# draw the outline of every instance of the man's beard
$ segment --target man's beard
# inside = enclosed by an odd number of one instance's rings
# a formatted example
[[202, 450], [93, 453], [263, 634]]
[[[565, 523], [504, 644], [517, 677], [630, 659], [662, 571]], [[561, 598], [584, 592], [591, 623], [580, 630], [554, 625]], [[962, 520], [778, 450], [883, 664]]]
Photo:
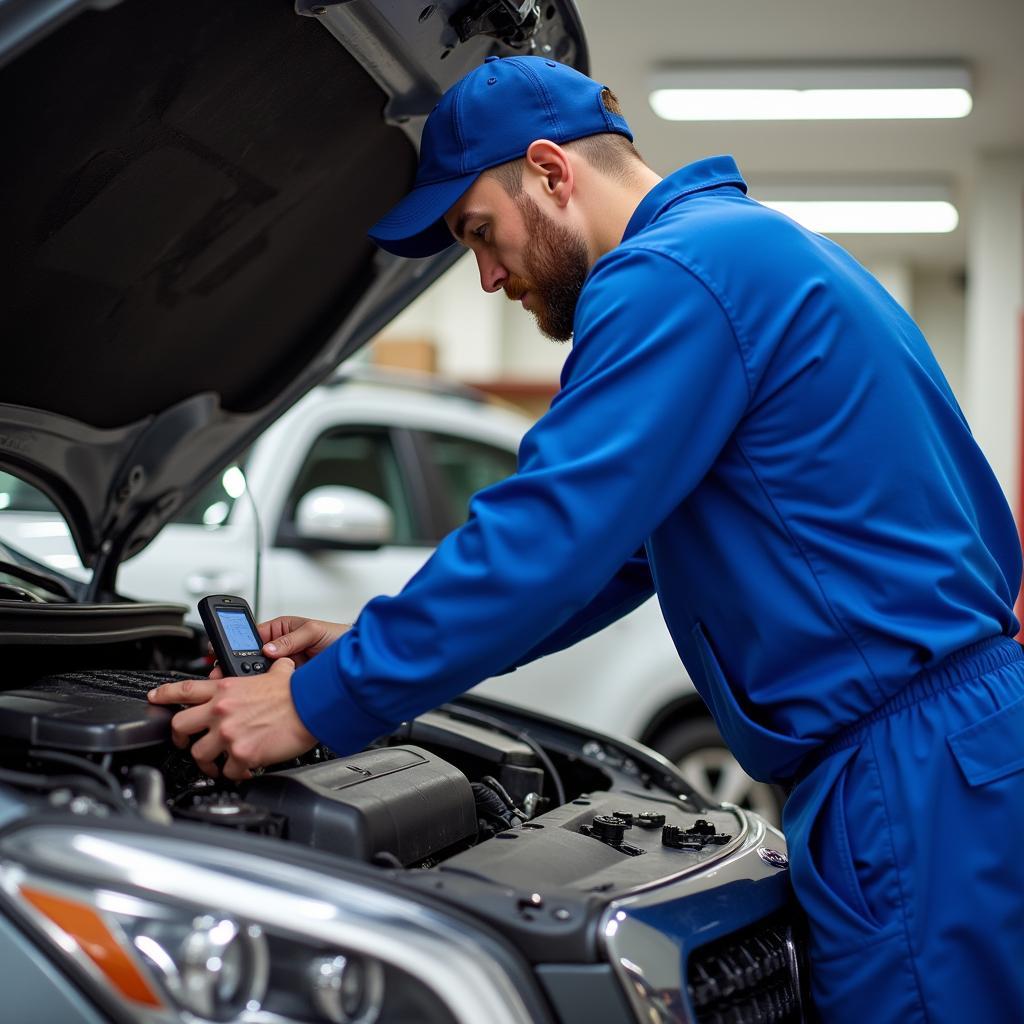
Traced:
[[550, 221], [531, 197], [521, 194], [515, 201], [522, 213], [530, 242], [524, 256], [527, 277], [510, 275], [503, 287], [509, 299], [518, 300], [529, 290], [533, 315], [541, 332], [553, 340], [568, 341], [572, 337], [575, 309], [590, 266], [587, 249], [581, 234]]

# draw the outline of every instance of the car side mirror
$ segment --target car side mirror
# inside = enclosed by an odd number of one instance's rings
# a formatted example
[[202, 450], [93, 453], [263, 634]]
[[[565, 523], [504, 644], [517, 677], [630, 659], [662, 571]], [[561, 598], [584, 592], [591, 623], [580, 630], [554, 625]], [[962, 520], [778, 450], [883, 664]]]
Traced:
[[312, 489], [301, 498], [296, 508], [294, 528], [297, 545], [308, 549], [331, 548], [374, 549], [391, 542], [394, 536], [394, 516], [389, 506], [377, 497], [367, 492], [347, 486], [323, 486]]

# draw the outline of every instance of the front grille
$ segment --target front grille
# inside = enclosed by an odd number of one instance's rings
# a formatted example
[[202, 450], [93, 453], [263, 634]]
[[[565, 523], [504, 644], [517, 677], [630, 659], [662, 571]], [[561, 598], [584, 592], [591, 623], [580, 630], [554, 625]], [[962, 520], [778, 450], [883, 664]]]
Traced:
[[791, 924], [785, 917], [775, 916], [695, 950], [689, 957], [687, 975], [689, 997], [699, 1024], [799, 1024], [802, 1019], [799, 977]]

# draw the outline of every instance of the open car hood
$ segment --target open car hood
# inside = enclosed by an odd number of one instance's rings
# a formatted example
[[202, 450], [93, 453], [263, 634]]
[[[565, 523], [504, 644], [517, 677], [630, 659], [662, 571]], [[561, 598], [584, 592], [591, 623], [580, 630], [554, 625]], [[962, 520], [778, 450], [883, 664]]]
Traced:
[[0, 179], [5, 237], [3, 275], [4, 372], [0, 378], [0, 465], [45, 491], [64, 513], [82, 562], [93, 569], [92, 598], [111, 592], [118, 563], [141, 549], [194, 493], [285, 410], [384, 325], [458, 257], [456, 249], [427, 260], [403, 261], [377, 252], [365, 230], [406, 192], [414, 178], [421, 125], [442, 92], [489, 54], [545, 53], [587, 72], [586, 45], [572, 0], [451, 0], [434, 4], [404, 0], [231, 0], [217, 4], [156, 0], [0, 0]]

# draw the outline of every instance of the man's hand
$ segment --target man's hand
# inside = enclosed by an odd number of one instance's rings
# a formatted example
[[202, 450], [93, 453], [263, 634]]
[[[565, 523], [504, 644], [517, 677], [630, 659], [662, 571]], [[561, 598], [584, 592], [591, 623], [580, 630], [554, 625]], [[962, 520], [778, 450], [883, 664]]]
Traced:
[[286, 657], [294, 661], [296, 666], [300, 666], [324, 650], [350, 629], [350, 625], [294, 616], [281, 616], [258, 625], [260, 639], [264, 642], [263, 651], [268, 657], [275, 659]]
[[[257, 627], [264, 653], [273, 660], [288, 657], [299, 667], [328, 647], [349, 629], [349, 625], [295, 616], [280, 616], [274, 619], [261, 623]], [[210, 679], [219, 679], [224, 675], [216, 665], [210, 675]]]
[[228, 755], [222, 775], [235, 781], [250, 778], [252, 768], [292, 759], [314, 746], [317, 739], [303, 726], [291, 699], [290, 682], [295, 665], [291, 659], [280, 657], [265, 674], [243, 677], [214, 678], [167, 683], [150, 690], [149, 701], [158, 704], [193, 704], [172, 717], [172, 739], [177, 747], [187, 747], [191, 736], [206, 731], [192, 746], [191, 753], [200, 769], [209, 777], [221, 774], [215, 762], [221, 753]]

